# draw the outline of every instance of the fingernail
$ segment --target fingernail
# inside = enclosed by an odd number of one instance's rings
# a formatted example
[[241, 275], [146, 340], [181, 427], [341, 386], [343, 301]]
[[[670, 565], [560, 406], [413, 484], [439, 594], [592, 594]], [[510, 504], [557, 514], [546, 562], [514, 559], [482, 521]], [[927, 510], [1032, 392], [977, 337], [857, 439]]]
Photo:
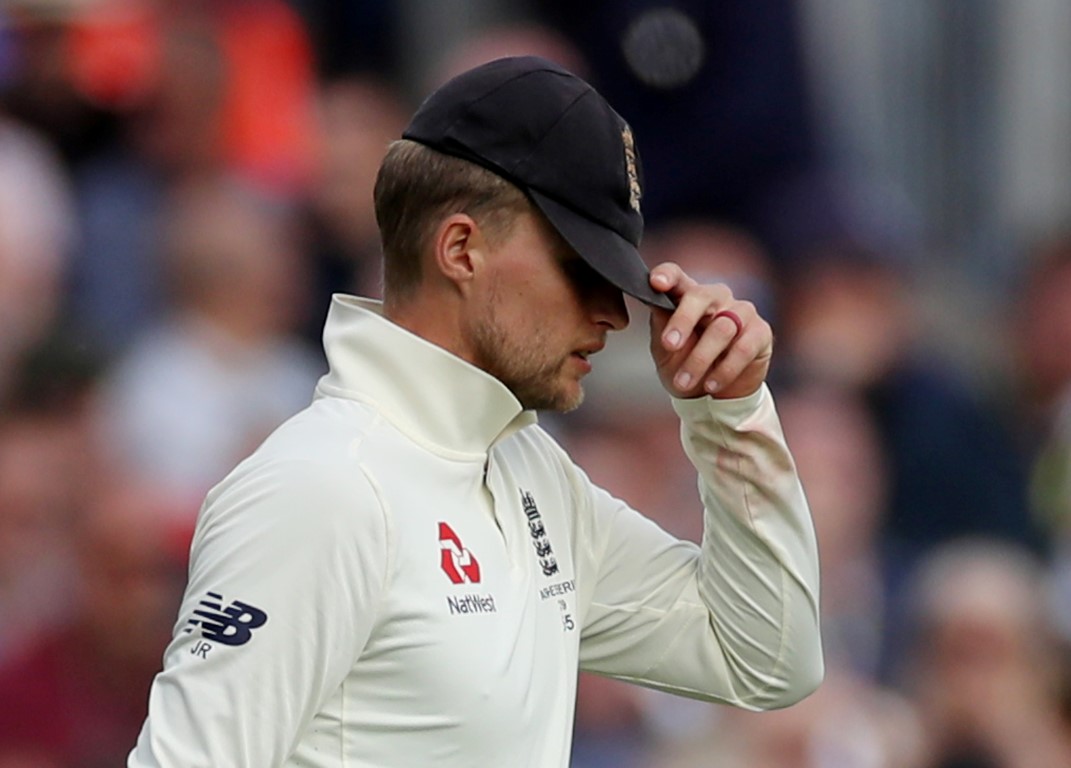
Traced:
[[719, 388], [718, 382], [714, 380], [710, 380], [706, 382], [705, 388], [708, 392], [712, 394], [716, 392]]
[[680, 331], [673, 329], [666, 336], [666, 341], [672, 349], [678, 348], [682, 338]]
[[679, 372], [674, 381], [676, 386], [682, 391], [688, 389], [691, 383], [692, 379], [691, 375], [685, 372]]

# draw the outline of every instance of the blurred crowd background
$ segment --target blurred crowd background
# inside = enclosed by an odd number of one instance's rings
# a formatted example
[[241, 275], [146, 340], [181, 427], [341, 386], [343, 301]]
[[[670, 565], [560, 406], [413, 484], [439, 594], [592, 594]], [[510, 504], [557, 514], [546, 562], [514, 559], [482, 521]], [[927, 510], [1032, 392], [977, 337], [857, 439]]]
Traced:
[[[582, 675], [573, 768], [1066, 768], [1071, 765], [1071, 100], [1071, 6], [1063, 0], [299, 0], [3, 0], [0, 4], [0, 768], [94, 768], [121, 765], [144, 718], [147, 690], [175, 620], [193, 524], [204, 493], [285, 417], [305, 406], [324, 365], [317, 337], [332, 291], [379, 295], [379, 266], [370, 188], [381, 156], [422, 96], [456, 72], [503, 54], [540, 53], [591, 80], [631, 123], [644, 161], [647, 261], [677, 260], [698, 277], [726, 281], [770, 318], [778, 341], [771, 383], [811, 503], [821, 545], [827, 681], [815, 696], [785, 711], [751, 715]], [[695, 479], [679, 448], [676, 423], [646, 356], [644, 310], [633, 306], [634, 323], [598, 358], [585, 405], [572, 415], [543, 419], [593, 477], [684, 538], [701, 534]]]

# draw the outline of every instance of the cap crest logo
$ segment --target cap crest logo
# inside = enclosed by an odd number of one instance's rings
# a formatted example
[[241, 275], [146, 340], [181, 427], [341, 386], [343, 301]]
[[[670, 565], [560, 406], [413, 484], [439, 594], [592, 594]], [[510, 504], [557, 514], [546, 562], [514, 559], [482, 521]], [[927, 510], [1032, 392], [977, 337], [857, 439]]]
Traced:
[[627, 124], [622, 130], [622, 140], [624, 147], [625, 166], [629, 190], [629, 206], [638, 213], [640, 212], [640, 200], [642, 196], [637, 166], [637, 158], [633, 133]]

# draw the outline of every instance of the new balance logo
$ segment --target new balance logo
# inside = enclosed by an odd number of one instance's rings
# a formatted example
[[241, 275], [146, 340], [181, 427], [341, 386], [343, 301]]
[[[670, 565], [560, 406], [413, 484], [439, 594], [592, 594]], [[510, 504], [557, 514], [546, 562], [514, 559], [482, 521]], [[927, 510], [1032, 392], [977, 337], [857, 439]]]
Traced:
[[268, 618], [265, 612], [253, 606], [236, 599], [223, 608], [223, 597], [219, 593], [207, 592], [205, 598], [200, 601], [199, 608], [193, 611], [194, 617], [188, 620], [185, 632], [193, 632], [196, 627], [200, 627], [202, 636], [205, 640], [212, 641], [231, 646], [239, 646], [248, 642], [251, 638], [253, 630], [265, 624]]
[[470, 583], [480, 583], [480, 567], [478, 562], [471, 552], [462, 545], [460, 539], [447, 523], [439, 522], [439, 539], [441, 550], [441, 565], [442, 569], [453, 584]]

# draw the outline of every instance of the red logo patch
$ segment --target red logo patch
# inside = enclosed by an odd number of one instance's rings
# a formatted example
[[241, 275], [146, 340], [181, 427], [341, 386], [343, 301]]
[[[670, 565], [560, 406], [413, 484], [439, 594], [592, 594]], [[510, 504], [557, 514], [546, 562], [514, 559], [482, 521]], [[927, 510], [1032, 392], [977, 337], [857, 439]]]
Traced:
[[463, 546], [458, 536], [446, 522], [439, 522], [439, 538], [441, 550], [441, 567], [453, 584], [460, 584], [465, 582], [474, 583], [480, 583], [480, 568], [477, 560], [468, 549]]

